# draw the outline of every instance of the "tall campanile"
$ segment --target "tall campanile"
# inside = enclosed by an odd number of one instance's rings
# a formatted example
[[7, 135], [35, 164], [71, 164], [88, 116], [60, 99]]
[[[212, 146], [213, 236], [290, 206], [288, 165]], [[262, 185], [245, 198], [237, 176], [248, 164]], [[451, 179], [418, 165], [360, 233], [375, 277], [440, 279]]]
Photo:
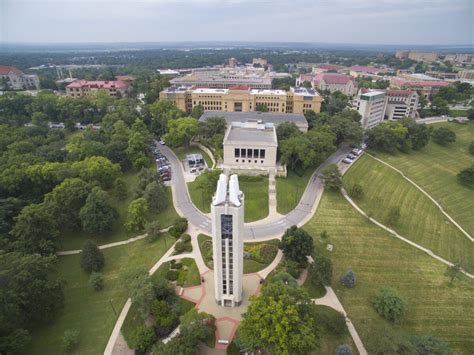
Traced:
[[237, 175], [231, 175], [228, 183], [226, 175], [221, 174], [218, 181], [216, 192], [212, 200], [211, 207], [214, 272], [215, 300], [219, 305], [227, 307], [235, 307], [240, 305], [242, 301], [243, 257], [244, 217], [244, 194], [240, 191]]

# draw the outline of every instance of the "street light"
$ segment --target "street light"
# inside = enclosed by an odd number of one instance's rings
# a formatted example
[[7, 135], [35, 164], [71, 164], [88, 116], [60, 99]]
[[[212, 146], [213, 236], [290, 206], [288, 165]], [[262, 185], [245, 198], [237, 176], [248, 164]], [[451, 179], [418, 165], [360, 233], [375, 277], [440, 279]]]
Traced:
[[113, 305], [111, 300], [109, 298], [109, 303], [113, 311], [115, 316], [117, 316], [117, 313]]

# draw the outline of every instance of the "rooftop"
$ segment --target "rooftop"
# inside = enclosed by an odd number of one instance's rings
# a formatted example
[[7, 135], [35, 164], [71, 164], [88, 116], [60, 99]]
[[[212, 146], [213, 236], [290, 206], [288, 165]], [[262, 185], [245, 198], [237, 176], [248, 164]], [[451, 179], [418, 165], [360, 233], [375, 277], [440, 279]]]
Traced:
[[95, 88], [103, 89], [122, 88], [126, 88], [128, 85], [124, 82], [119, 80], [113, 81], [97, 81], [79, 80], [75, 80], [70, 84], [65, 87], [70, 88], [80, 88], [84, 87]]
[[383, 71], [380, 69], [375, 67], [355, 65], [350, 67], [350, 70], [357, 72], [365, 72], [373, 74], [377, 74]]
[[228, 89], [223, 89], [205, 88], [197, 88], [193, 90], [193, 93], [198, 94], [226, 94], [228, 93]]
[[339, 84], [344, 85], [348, 83], [349, 81], [353, 81], [354, 83], [354, 79], [350, 76], [342, 74], [332, 73], [320, 73], [322, 74], [318, 74], [315, 78], [315, 81], [318, 82], [324, 81], [327, 84]]
[[205, 121], [211, 117], [224, 117], [224, 118], [229, 126], [233, 122], [261, 121], [274, 124], [276, 126], [284, 122], [291, 122], [295, 123], [299, 127], [303, 127], [307, 128], [308, 124], [306, 119], [303, 114], [285, 113], [256, 112], [233, 112], [213, 111], [204, 112], [198, 121]]
[[14, 72], [14, 73], [19, 75], [23, 72], [15, 67], [9, 66], [1, 66], [0, 64], [0, 75], [6, 75], [10, 72]]
[[251, 89], [250, 92], [250, 94], [255, 95], [286, 95], [286, 91], [285, 90], [269, 89]]
[[228, 127], [224, 140], [224, 144], [231, 142], [250, 142], [254, 145], [277, 146], [277, 139], [275, 127], [272, 123], [243, 122], [232, 122]]
[[290, 90], [295, 94], [293, 95], [306, 96], [319, 96], [318, 92], [315, 90], [311, 88], [299, 87], [291, 87]]

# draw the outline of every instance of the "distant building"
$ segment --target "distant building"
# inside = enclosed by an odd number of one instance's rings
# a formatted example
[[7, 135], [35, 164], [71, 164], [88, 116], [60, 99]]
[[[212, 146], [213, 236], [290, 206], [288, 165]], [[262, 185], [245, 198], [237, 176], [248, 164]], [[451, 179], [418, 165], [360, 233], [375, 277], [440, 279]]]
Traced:
[[341, 65], [331, 64], [325, 63], [321, 63], [313, 66], [312, 71], [313, 73], [328, 72], [326, 71], [338, 72], [342, 70], [346, 69], [346, 67]]
[[247, 86], [232, 86], [228, 89], [219, 89], [184, 87], [171, 87], [160, 92], [160, 99], [174, 101], [178, 108], [190, 114], [193, 108], [199, 105], [203, 106], [205, 111], [244, 112], [249, 112], [256, 111], [259, 105], [266, 106], [269, 112], [276, 113], [304, 113], [309, 110], [320, 112], [321, 101], [321, 97], [315, 89], [297, 88], [291, 88], [288, 92], [284, 90], [269, 90], [252, 89]]
[[312, 87], [318, 89], [321, 91], [329, 90], [332, 93], [338, 91], [346, 95], [350, 96], [354, 96], [357, 92], [357, 84], [353, 77], [344, 74], [332, 73], [320, 73], [315, 76], [313, 76], [306, 74], [301, 75], [296, 81], [296, 86], [301, 86], [305, 81], [309, 81]]
[[402, 60], [408, 58], [409, 52], [410, 51], [404, 51], [398, 50], [400, 51], [396, 51], [395, 56], [395, 58]]
[[177, 86], [194, 86], [204, 88], [223, 89], [227, 89], [233, 86], [244, 85], [254, 89], [271, 89], [272, 85], [272, 80], [271, 78], [258, 75], [238, 75], [215, 73], [216, 74], [204, 73], [203, 74], [195, 72], [188, 75], [171, 79], [169, 84]]
[[356, 77], [369, 77], [376, 76], [380, 73], [384, 72], [384, 70], [382, 69], [371, 66], [366, 66], [354, 65], [349, 68], [349, 72], [351, 76]]
[[99, 90], [103, 90], [111, 96], [115, 97], [120, 96], [125, 96], [129, 85], [127, 83], [118, 80], [114, 81], [95, 81], [81, 80], [77, 80], [66, 86], [66, 95], [70, 97], [81, 97], [98, 91]]
[[263, 67], [267, 65], [268, 64], [266, 59], [262, 58], [253, 58], [252, 60], [252, 64], [255, 65], [261, 65]]
[[432, 62], [437, 61], [439, 58], [439, 54], [434, 52], [429, 52], [407, 51], [398, 51], [395, 53], [395, 57], [399, 59], [405, 59], [407, 58], [415, 61]]
[[400, 77], [394, 77], [390, 79], [390, 84], [391, 88], [405, 90], [409, 90], [416, 91], [424, 96], [429, 99], [437, 93], [441, 87], [446, 87], [450, 85], [450, 83], [432, 78], [432, 80], [411, 80]]
[[212, 243], [213, 248], [214, 290], [214, 296], [217, 304], [224, 307], [236, 307], [241, 304], [243, 295], [243, 261], [244, 219], [244, 195], [240, 190], [237, 175], [231, 175], [228, 187], [226, 175], [221, 174], [218, 181], [216, 191], [211, 203]]
[[428, 71], [424, 73], [426, 75], [433, 78], [444, 80], [457, 80], [458, 78], [458, 74], [455, 72], [447, 73], [449, 72], [440, 72], [432, 71]]
[[278, 144], [275, 126], [271, 123], [247, 122], [232, 122], [228, 127], [223, 142], [224, 151], [222, 168], [230, 170], [234, 172], [249, 172], [266, 174], [270, 171], [276, 171], [277, 155], [277, 150]]
[[446, 61], [454, 62], [460, 64], [464, 64], [473, 63], [474, 61], [474, 54], [447, 54], [444, 59]]
[[122, 81], [129, 84], [135, 81], [136, 79], [136, 77], [132, 75], [118, 75], [114, 78], [117, 79], [115, 80]]
[[228, 63], [228, 64], [230, 67], [234, 67], [238, 65], [238, 63], [236, 58], [229, 58]]
[[357, 100], [357, 109], [362, 117], [361, 121], [361, 125], [364, 129], [368, 129], [372, 128], [376, 126], [383, 121], [384, 117], [385, 101], [385, 93], [382, 91], [369, 91], [371, 92], [361, 93]]
[[223, 117], [226, 121], [228, 127], [233, 122], [246, 122], [271, 123], [277, 128], [279, 124], [287, 122], [295, 124], [298, 128], [303, 133], [308, 131], [308, 122], [303, 114], [287, 113], [254, 112], [234, 112], [212, 111], [206, 111], [198, 120], [202, 122], [212, 117]]
[[176, 70], [168, 69], [159, 69], [157, 70], [160, 75], [167, 76], [176, 76], [180, 75], [180, 72]]
[[458, 78], [462, 81], [474, 81], [474, 70], [466, 70], [458, 72]]
[[[29, 75], [25, 74], [20, 70], [15, 67], [9, 66], [0, 66], [0, 88], [7, 89], [15, 90], [38, 89], [40, 88], [40, 84], [39, 79], [37, 75]], [[6, 85], [8, 87], [3, 87]]]

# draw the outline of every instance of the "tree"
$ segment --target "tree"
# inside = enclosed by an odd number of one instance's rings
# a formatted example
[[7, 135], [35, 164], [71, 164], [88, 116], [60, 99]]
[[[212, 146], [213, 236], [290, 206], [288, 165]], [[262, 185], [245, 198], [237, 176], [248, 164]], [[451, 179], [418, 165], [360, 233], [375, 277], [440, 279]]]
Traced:
[[146, 270], [132, 270], [125, 276], [125, 280], [132, 303], [137, 309], [143, 320], [149, 316], [152, 301], [158, 296], [156, 292], [152, 281], [149, 274]]
[[345, 344], [341, 345], [339, 345], [336, 349], [334, 355], [352, 355], [352, 350], [350, 346]]
[[307, 168], [314, 164], [317, 158], [316, 152], [314, 150], [310, 141], [305, 136], [301, 135], [295, 135], [281, 142], [280, 145], [281, 161], [286, 164], [287, 164], [290, 169], [294, 169], [298, 166], [302, 166], [303, 170]]
[[314, 285], [318, 285], [322, 284], [326, 286], [331, 285], [333, 267], [332, 264], [331, 259], [323, 255], [318, 255], [314, 260], [314, 262], [310, 265], [309, 272], [310, 277], [311, 281]]
[[147, 200], [149, 208], [155, 212], [161, 212], [165, 210], [168, 204], [168, 201], [164, 185], [155, 181], [153, 181], [145, 187], [144, 198]]
[[103, 286], [104, 282], [102, 274], [98, 272], [92, 272], [89, 278], [89, 284], [95, 291], [99, 291], [103, 289]]
[[128, 141], [128, 146], [126, 151], [128, 158], [134, 167], [136, 169], [140, 169], [148, 164], [149, 160], [147, 156], [147, 149], [150, 143], [150, 139], [149, 132], [142, 120], [137, 118], [135, 122], [132, 126]]
[[188, 222], [186, 218], [182, 217], [176, 219], [172, 227], [168, 231], [170, 235], [176, 238], [178, 238], [187, 230], [188, 226]]
[[401, 215], [400, 208], [398, 207], [390, 207], [386, 220], [386, 222], [389, 226], [393, 226], [397, 224], [399, 220]]
[[330, 165], [329, 165], [323, 170], [321, 174], [321, 178], [325, 187], [330, 189], [333, 190], [339, 190], [342, 186], [342, 176], [337, 165], [336, 164], [332, 164]]
[[450, 143], [452, 143], [456, 141], [456, 133], [453, 131], [446, 127], [440, 127], [435, 129], [434, 129], [432, 133], [432, 138], [434, 142], [440, 145], [445, 146]]
[[155, 319], [156, 324], [161, 328], [163, 328], [166, 330], [171, 330], [175, 326], [178, 321], [177, 315], [170, 304], [163, 300], [156, 299], [152, 303], [151, 308], [151, 312]]
[[364, 196], [364, 192], [363, 188], [360, 184], [356, 183], [354, 183], [350, 189], [349, 191], [349, 195], [353, 198], [356, 199], [360, 199]]
[[431, 105], [431, 111], [436, 115], [445, 115], [449, 114], [449, 110], [448, 101], [439, 96], [437, 96], [432, 100]]
[[105, 266], [105, 261], [104, 256], [102, 252], [92, 240], [87, 240], [82, 249], [80, 263], [82, 269], [88, 273], [97, 272], [101, 270]]
[[446, 270], [445, 275], [449, 277], [450, 283], [452, 284], [461, 271], [461, 263], [459, 262], [456, 263], [448, 266]]
[[259, 112], [268, 112], [269, 110], [266, 104], [261, 103], [257, 103], [255, 107], [255, 110]]
[[191, 117], [196, 118], [194, 119], [199, 119], [202, 115], [204, 112], [204, 108], [201, 104], [194, 106], [192, 110]]
[[129, 204], [127, 212], [127, 219], [125, 224], [125, 228], [129, 231], [137, 231], [143, 229], [146, 223], [146, 215], [148, 212], [148, 204], [145, 198], [141, 197], [134, 200]]
[[80, 178], [86, 181], [91, 182], [95, 182], [99, 183], [101, 187], [106, 188], [110, 188], [113, 182], [118, 176], [121, 171], [120, 165], [112, 163], [109, 159], [101, 156], [95, 156], [84, 159], [83, 161], [73, 163], [72, 168], [78, 172]]
[[114, 191], [117, 198], [122, 201], [126, 199], [128, 194], [128, 190], [126, 185], [123, 179], [119, 178], [116, 178], [114, 182]]
[[459, 172], [457, 176], [458, 176], [458, 180], [464, 185], [469, 186], [474, 186], [474, 165], [471, 165], [471, 166], [464, 169]]
[[447, 343], [432, 336], [426, 335], [428, 336], [413, 336], [409, 339], [415, 348], [418, 355], [449, 355], [452, 353]]
[[91, 233], [103, 233], [111, 230], [118, 217], [117, 211], [113, 208], [108, 200], [107, 193], [98, 187], [94, 187], [88, 196], [84, 205], [81, 209], [79, 214], [84, 231]]
[[280, 248], [287, 259], [295, 261], [302, 266], [305, 266], [307, 262], [307, 256], [312, 254], [314, 247], [313, 242], [313, 238], [304, 230], [295, 226], [293, 226], [286, 230], [279, 245], [279, 249]]
[[405, 300], [399, 296], [397, 292], [394, 289], [385, 287], [380, 289], [373, 302], [374, 307], [377, 312], [380, 315], [390, 321], [398, 323], [402, 320], [405, 314], [407, 304]]
[[294, 136], [298, 136], [302, 134], [294, 122], [283, 122], [276, 127], [277, 138], [278, 142], [282, 142], [282, 141]]
[[315, 320], [314, 307], [306, 293], [297, 288], [291, 288], [279, 283], [271, 283], [263, 287], [261, 294], [258, 298], [253, 297], [247, 311], [243, 316], [239, 330], [239, 338], [245, 350], [253, 352], [263, 349], [270, 353], [279, 354], [308, 354], [318, 346], [318, 331]]
[[406, 142], [408, 138], [408, 129], [399, 122], [390, 122], [388, 123], [383, 123], [367, 131], [367, 145], [372, 148], [390, 153], [395, 153], [397, 149], [402, 149], [404, 146], [404, 142]]
[[194, 118], [190, 118], [184, 117], [173, 120], [168, 123], [168, 132], [164, 138], [168, 145], [173, 147], [184, 146], [185, 148], [189, 148], [190, 142], [198, 133], [198, 121]]
[[350, 270], [341, 278], [341, 282], [345, 287], [350, 288], [354, 288], [356, 284], [356, 274], [351, 270]]
[[216, 116], [217, 117], [209, 117], [204, 121], [198, 121], [198, 133], [200, 137], [211, 138], [216, 135], [224, 134], [227, 124], [225, 118]]
[[147, 326], [143, 324], [144, 325], [140, 325], [135, 329], [134, 329], [126, 343], [132, 348], [139, 351], [144, 352], [155, 343], [156, 339], [156, 335], [152, 327]]
[[62, 345], [63, 349], [67, 352], [70, 352], [78, 345], [79, 341], [79, 335], [80, 335], [79, 331], [75, 330], [66, 330], [63, 334], [62, 341]]
[[58, 231], [54, 216], [44, 206], [44, 204], [32, 204], [23, 208], [16, 219], [16, 222], [11, 232], [14, 238], [13, 247], [16, 250], [26, 253], [39, 253], [42, 255], [51, 255], [55, 253], [56, 249], [54, 241], [58, 235]]

